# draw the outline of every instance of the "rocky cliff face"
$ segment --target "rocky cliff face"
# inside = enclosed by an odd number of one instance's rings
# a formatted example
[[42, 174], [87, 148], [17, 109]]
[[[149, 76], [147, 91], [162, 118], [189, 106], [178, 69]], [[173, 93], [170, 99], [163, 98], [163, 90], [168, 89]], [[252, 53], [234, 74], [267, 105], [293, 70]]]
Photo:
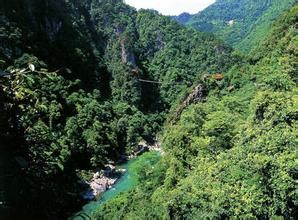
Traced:
[[99, 73], [104, 73], [104, 69], [101, 64], [102, 48], [104, 45], [100, 32], [96, 32], [89, 13], [90, 1], [79, 1], [49, 0], [45, 1], [37, 0], [24, 1], [16, 0], [8, 1], [4, 0], [4, 2], [0, 9], [0, 22], [1, 26], [0, 47], [0, 60], [4, 60], [8, 64], [12, 64], [15, 59], [20, 57], [23, 53], [33, 54], [41, 60], [45, 61], [48, 65], [60, 69], [64, 69], [68, 68], [73, 70], [71, 74], [61, 71], [63, 74], [67, 74], [67, 78], [80, 79], [89, 86], [98, 83]]
[[172, 122], [175, 124], [179, 119], [181, 114], [185, 108], [192, 104], [195, 104], [199, 102], [202, 102], [205, 97], [206, 97], [207, 93], [207, 92], [203, 85], [201, 84], [200, 84], [193, 89], [193, 90], [187, 97], [179, 106], [176, 110], [173, 117]]

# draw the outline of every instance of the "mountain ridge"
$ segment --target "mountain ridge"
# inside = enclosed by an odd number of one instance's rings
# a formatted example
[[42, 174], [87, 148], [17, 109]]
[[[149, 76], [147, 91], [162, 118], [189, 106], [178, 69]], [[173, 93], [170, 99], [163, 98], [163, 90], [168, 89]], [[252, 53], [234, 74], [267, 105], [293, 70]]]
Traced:
[[232, 0], [217, 0], [216, 2], [208, 7], [204, 10], [195, 14], [183, 21], [179, 20], [179, 16], [173, 18], [179, 22], [190, 27], [193, 27], [201, 31], [206, 32], [214, 33], [215, 35], [231, 45], [244, 52], [248, 52], [257, 45], [261, 41], [265, 38], [265, 33], [270, 30], [270, 27], [275, 19], [284, 11], [290, 8], [295, 2], [295, 0], [287, 0], [282, 2], [274, 0], [259, 1], [245, 0], [238, 1]]

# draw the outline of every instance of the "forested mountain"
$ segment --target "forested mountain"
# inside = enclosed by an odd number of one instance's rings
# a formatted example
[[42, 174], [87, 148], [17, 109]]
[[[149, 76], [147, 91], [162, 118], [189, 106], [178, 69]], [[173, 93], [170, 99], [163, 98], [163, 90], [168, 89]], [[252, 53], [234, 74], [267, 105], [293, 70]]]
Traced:
[[[238, 22], [245, 34], [236, 37], [243, 39], [250, 34], [256, 39], [267, 38], [248, 57], [244, 57], [215, 36], [187, 28], [169, 18], [150, 10], [136, 10], [119, 0], [0, 0], [0, 154], [0, 218], [7, 219], [67, 219], [82, 206], [80, 183], [89, 172], [100, 169], [109, 161], [116, 161], [135, 151], [140, 141], [152, 142], [158, 137], [164, 152], [162, 159], [153, 166], [150, 160], [135, 169], [140, 183], [133, 190], [108, 201], [93, 214], [92, 219], [209, 219], [225, 218], [294, 219], [297, 214], [297, 118], [297, 33], [297, 4], [280, 17], [271, 29], [261, 22], [265, 15], [273, 19], [293, 3], [283, 0], [277, 10], [275, 1], [243, 1], [243, 5], [234, 5], [235, 9], [249, 13], [250, 19], [243, 18], [243, 23]], [[259, 15], [259, 20], [247, 29], [248, 20]], [[249, 44], [242, 41], [246, 48], [251, 48]], [[218, 19], [226, 23], [226, 16]], [[227, 1], [218, 1], [215, 5], [222, 4]], [[247, 30], [254, 28], [258, 33]]]
[[[81, 170], [90, 170], [101, 167], [109, 160], [117, 161], [121, 156], [133, 152], [140, 140], [152, 141], [163, 124], [166, 114], [179, 97], [185, 97], [188, 89], [204, 75], [227, 71], [233, 63], [238, 62], [239, 58], [231, 54], [232, 49], [213, 37], [187, 29], [168, 18], [160, 15], [156, 12], [143, 10], [138, 12], [125, 4], [120, 0], [87, 0], [83, 1], [53, 0], [44, 1], [40, 0], [1, 0], [0, 17], [1, 116], [1, 137], [3, 148], [10, 149], [12, 157], [11, 166], [18, 167], [16, 176], [11, 170], [4, 175], [10, 178], [3, 179], [4, 191], [1, 211], [12, 213], [16, 219], [19, 215], [28, 218], [51, 219], [68, 217], [76, 207], [79, 198], [77, 181]], [[141, 80], [150, 80], [158, 83], [150, 83]], [[8, 206], [12, 209], [17, 211], [9, 211]]]
[[224, 73], [223, 81], [208, 79], [202, 83], [208, 88], [209, 93], [204, 102], [192, 104], [183, 111], [179, 121], [165, 126], [161, 139], [165, 154], [160, 162], [151, 168], [145, 167], [138, 170], [142, 183], [134, 190], [109, 201], [101, 206], [94, 215], [95, 219], [244, 219], [296, 219], [298, 214], [297, 175], [297, 75], [297, 61], [298, 49], [297, 28], [298, 4], [275, 22], [265, 41], [255, 50], [254, 55], [245, 62], [234, 66]]
[[285, 0], [281, 1], [277, 0], [217, 0], [216, 2], [203, 11], [188, 17], [182, 16], [173, 17], [181, 23], [195, 28], [201, 31], [213, 33], [220, 38], [227, 42], [231, 45], [242, 51], [247, 52], [258, 45], [258, 44], [264, 40], [275, 19], [292, 6], [297, 0]]

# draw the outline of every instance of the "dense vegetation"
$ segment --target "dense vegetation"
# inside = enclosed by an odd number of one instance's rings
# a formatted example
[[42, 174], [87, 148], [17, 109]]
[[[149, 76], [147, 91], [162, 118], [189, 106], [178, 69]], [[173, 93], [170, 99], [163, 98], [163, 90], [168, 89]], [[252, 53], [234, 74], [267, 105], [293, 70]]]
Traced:
[[[19, 167], [18, 174], [11, 174], [13, 180], [3, 180], [7, 194], [17, 194], [14, 198], [3, 198], [1, 212], [9, 207], [14, 211], [9, 211], [10, 218], [18, 217], [60, 219], [70, 215], [80, 204], [79, 188], [77, 181], [81, 170], [91, 170], [100, 168], [109, 160], [117, 161], [122, 155], [130, 154], [141, 140], [152, 141], [160, 129], [171, 106], [188, 93], [187, 89], [203, 75], [227, 71], [239, 58], [231, 54], [233, 50], [213, 37], [187, 29], [168, 18], [164, 17], [153, 11], [137, 11], [118, 0], [87, 0], [83, 1], [53, 0], [46, 1], [34, 0], [27, 1], [11, 0], [3, 0], [0, 9], [0, 29], [1, 121], [1, 146], [9, 147], [13, 165]], [[13, 187], [8, 186], [10, 181], [18, 182], [20, 178], [22, 183]], [[155, 84], [138, 81], [142, 79], [157, 81], [161, 84]]]
[[205, 102], [191, 105], [183, 111], [179, 121], [166, 126], [162, 136], [162, 146], [165, 151], [165, 155], [158, 165], [141, 172], [144, 180], [136, 189], [129, 193], [125, 193], [109, 201], [100, 207], [94, 215], [95, 219], [223, 219], [227, 218], [244, 219], [294, 219], [298, 216], [297, 173], [297, 84], [297, 58], [298, 48], [297, 29], [296, 25], [298, 12], [297, 4], [279, 19], [274, 25], [266, 39], [247, 61], [234, 66], [224, 74], [224, 80], [216, 82], [211, 78], [202, 83], [209, 85], [209, 94]]
[[175, 17], [175, 19], [182, 23], [190, 26], [204, 32], [209, 32], [213, 33], [238, 49], [246, 52], [251, 50], [264, 40], [270, 30], [271, 26], [275, 19], [292, 6], [297, 1], [293, 0], [285, 0], [281, 1], [275, 0], [217, 0], [216, 2], [203, 11], [191, 16], [187, 16], [183, 15]]
[[[235, 17], [219, 17], [213, 30], [229, 43], [236, 44], [244, 50], [251, 49], [257, 38], [262, 43], [253, 49], [250, 57], [243, 57], [214, 36], [186, 28], [171, 19], [149, 10], [136, 11], [119, 0], [1, 0], [0, 13], [0, 128], [1, 134], [0, 153], [5, 152], [1, 157], [0, 172], [5, 165], [12, 168], [0, 178], [0, 187], [4, 187], [4, 195], [0, 189], [0, 214], [5, 212], [7, 219], [65, 219], [81, 206], [80, 189], [78, 182], [83, 172], [99, 169], [109, 161], [116, 161], [136, 150], [138, 144], [142, 139], [152, 143], [158, 134], [165, 154], [162, 158], [147, 156], [134, 168], [140, 184], [130, 192], [122, 194], [99, 207], [93, 217], [100, 219], [209, 219], [226, 218], [293, 219], [297, 214], [297, 96], [297, 5], [282, 16], [274, 25], [269, 33], [270, 19], [277, 17], [284, 9], [289, 8], [293, 1], [271, 1], [239, 1], [235, 6], [234, 1], [219, 1], [201, 14], [207, 14], [219, 5], [229, 12], [235, 12]], [[200, 103], [189, 103], [186, 109], [181, 109], [181, 104], [196, 85], [201, 85], [205, 92]], [[229, 30], [221, 29], [222, 24], [234, 18], [236, 22]], [[172, 117], [179, 107], [183, 114]], [[246, 41], [251, 34], [253, 40]], [[244, 30], [239, 36], [238, 29]], [[7, 154], [12, 159], [4, 158]]]

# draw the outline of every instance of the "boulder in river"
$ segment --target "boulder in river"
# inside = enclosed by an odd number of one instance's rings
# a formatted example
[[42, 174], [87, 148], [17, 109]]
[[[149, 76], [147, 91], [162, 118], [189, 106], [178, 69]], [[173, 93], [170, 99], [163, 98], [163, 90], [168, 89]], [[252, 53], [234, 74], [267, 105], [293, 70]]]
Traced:
[[104, 169], [93, 174], [93, 177], [90, 182], [87, 182], [88, 186], [88, 190], [83, 194], [83, 198], [87, 200], [93, 200], [108, 189], [112, 187], [116, 182], [121, 174], [122, 173], [126, 171], [125, 169], [118, 170], [117, 171], [115, 166], [110, 164], [107, 164]]

